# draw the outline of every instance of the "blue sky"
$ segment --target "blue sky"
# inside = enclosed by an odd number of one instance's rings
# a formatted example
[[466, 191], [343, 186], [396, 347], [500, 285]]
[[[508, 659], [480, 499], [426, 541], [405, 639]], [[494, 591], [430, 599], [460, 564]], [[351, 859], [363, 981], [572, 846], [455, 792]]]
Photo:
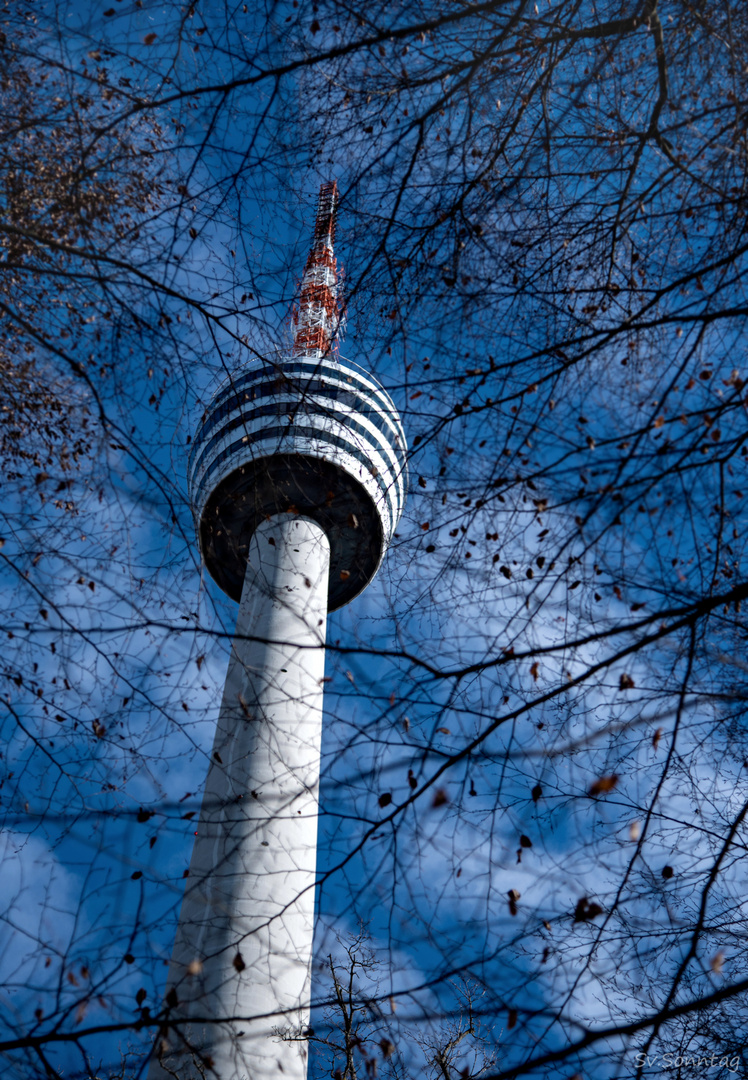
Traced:
[[[185, 196], [169, 191], [152, 238], [156, 247], [177, 235], [170, 259], [150, 265], [162, 280], [202, 306], [191, 311], [178, 295], [162, 301], [170, 321], [96, 346], [120, 363], [99, 385], [117, 432], [97, 447], [97, 466], [74, 477], [77, 517], [48, 501], [34, 510], [21, 489], [8, 492], [3, 556], [14, 684], [5, 723], [5, 906], [8, 911], [2, 1014], [8, 1031], [69, 1011], [65, 1025], [130, 1022], [140, 986], [157, 1008], [187, 863], [223, 677], [235, 608], [201, 572], [186, 488], [188, 441], [212, 387], [241, 361], [237, 336], [253, 354], [278, 342], [307, 249], [317, 184], [335, 174], [344, 194], [337, 249], [346, 267], [351, 310], [343, 353], [376, 373], [401, 408], [414, 457], [407, 511], [379, 576], [362, 597], [330, 618], [320, 852], [319, 960], [364, 923], [380, 967], [383, 1019], [424, 1076], [414, 1032], [434, 1030], [455, 1013], [462, 975], [473, 982], [504, 1069], [539, 1046], [553, 1049], [578, 1036], [583, 1021], [603, 1025], [655, 1006], [681, 955], [717, 845], [744, 798], [740, 735], [741, 640], [733, 622], [712, 622], [689, 657], [689, 628], [669, 614], [676, 630], [594, 672], [594, 666], [657, 627], [625, 628], [739, 579], [744, 408], [732, 372], [745, 364], [741, 320], [692, 326], [693, 315], [713, 307], [717, 281], [727, 303], [742, 304], [740, 262], [727, 278], [705, 268], [702, 284], [678, 285], [678, 267], [709, 266], [732, 233], [708, 201], [679, 231], [667, 225], [674, 191], [696, 203], [697, 184], [665, 188], [670, 161], [648, 146], [639, 179], [643, 206], [619, 242], [613, 292], [602, 303], [596, 228], [619, 193], [622, 173], [609, 153], [622, 112], [634, 130], [647, 113], [645, 48], [635, 44], [630, 56], [645, 72], [639, 99], [616, 68], [600, 86], [579, 76], [601, 60], [573, 57], [552, 96], [554, 131], [582, 150], [558, 152], [555, 184], [542, 184], [543, 142], [531, 142], [540, 100], [519, 109], [535, 78], [510, 52], [456, 93], [456, 102], [424, 123], [429, 150], [416, 156], [405, 197], [396, 196], [428, 99], [405, 89], [387, 100], [387, 140], [367, 138], [363, 103], [315, 126], [314, 108], [345, 95], [315, 70], [290, 78], [275, 99], [264, 83], [236, 92], [224, 112], [208, 94], [177, 114], [187, 129], [165, 141], [180, 166], [201, 150]], [[70, 59], [113, 41], [119, 51], [107, 61], [121, 79], [136, 55], [136, 85], [161, 90], [223, 79], [267, 60], [271, 28], [284, 24], [286, 6], [233, 14], [228, 38], [211, 9], [181, 50], [171, 9], [149, 4], [106, 18], [96, 7], [57, 8], [61, 25], [77, 24]], [[687, 992], [724, 986], [743, 909], [739, 867], [730, 863], [714, 893], [719, 915]], [[475, 38], [431, 40], [411, 60], [425, 72], [435, 55], [464, 64]], [[512, 115], [521, 115], [534, 152], [522, 157], [520, 140], [482, 174]], [[128, 1044], [143, 1048], [143, 1033], [91, 1038], [92, 1061], [110, 1064]], [[379, 794], [391, 792], [395, 809], [409, 797], [408, 769], [425, 788], [417, 800], [380, 826]], [[49, 1060], [72, 1077], [85, 1067], [76, 1049], [51, 1049]], [[575, 925], [570, 918], [580, 897], [597, 898], [607, 914]], [[467, 186], [463, 217], [438, 225], [439, 206]], [[395, 61], [374, 50], [367, 74], [375, 90]], [[615, 1041], [595, 1075], [627, 1075]], [[697, 102], [683, 128], [696, 141], [711, 121]], [[613, 774], [621, 778], [605, 797], [589, 797], [590, 785]], [[447, 154], [467, 134], [480, 156]], [[624, 302], [645, 307], [626, 332]], [[521, 894], [513, 916], [508, 891]]]

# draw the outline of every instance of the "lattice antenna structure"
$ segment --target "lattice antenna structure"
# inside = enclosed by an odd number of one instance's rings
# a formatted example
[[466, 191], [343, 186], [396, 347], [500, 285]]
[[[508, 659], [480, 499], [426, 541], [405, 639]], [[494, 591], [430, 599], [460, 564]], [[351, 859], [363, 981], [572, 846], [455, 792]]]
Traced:
[[401, 422], [391, 397], [368, 371], [336, 353], [341, 318], [340, 284], [333, 248], [338, 194], [335, 182], [322, 185], [311, 248], [301, 284], [291, 351], [250, 360], [212, 396], [197, 428], [189, 462], [189, 485], [203, 562], [219, 587], [239, 604], [237, 624], [169, 973], [161, 1026], [156, 1038], [148, 1080], [305, 1080], [310, 1005], [319, 783], [327, 613], [355, 598], [375, 576], [401, 515], [407, 487], [406, 442]]
[[336, 181], [321, 185], [318, 201], [312, 246], [308, 255], [300, 288], [299, 300], [294, 309], [293, 318], [295, 328], [292, 355], [319, 358], [329, 355], [334, 348], [341, 328], [342, 314], [342, 293], [334, 247], [339, 195]]

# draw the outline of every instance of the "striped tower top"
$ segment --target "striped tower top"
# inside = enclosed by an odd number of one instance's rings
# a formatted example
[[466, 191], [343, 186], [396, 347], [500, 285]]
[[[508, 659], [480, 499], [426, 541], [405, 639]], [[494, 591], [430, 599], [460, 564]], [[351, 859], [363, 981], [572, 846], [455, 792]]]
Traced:
[[303, 355], [254, 361], [220, 388], [203, 415], [191, 452], [189, 470], [191, 495], [205, 561], [212, 575], [228, 594], [239, 599], [250, 536], [259, 520], [279, 512], [301, 513], [324, 526], [331, 543], [330, 606], [332, 610], [356, 596], [374, 576], [402, 513], [407, 484], [406, 442], [395, 404], [376, 379], [354, 363], [341, 357], [316, 359]]

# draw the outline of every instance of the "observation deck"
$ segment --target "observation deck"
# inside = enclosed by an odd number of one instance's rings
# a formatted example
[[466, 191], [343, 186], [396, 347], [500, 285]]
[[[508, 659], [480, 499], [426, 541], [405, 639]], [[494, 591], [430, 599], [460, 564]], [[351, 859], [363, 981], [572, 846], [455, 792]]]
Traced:
[[189, 464], [190, 491], [203, 557], [212, 577], [231, 598], [240, 600], [251, 537], [260, 522], [281, 513], [302, 515], [319, 523], [330, 542], [329, 609], [334, 610], [356, 597], [375, 575], [402, 513], [407, 487], [406, 443], [402, 425], [392, 399], [374, 377], [352, 361], [330, 354], [315, 357], [308, 352], [251, 361], [218, 389], [204, 413], [193, 444]]

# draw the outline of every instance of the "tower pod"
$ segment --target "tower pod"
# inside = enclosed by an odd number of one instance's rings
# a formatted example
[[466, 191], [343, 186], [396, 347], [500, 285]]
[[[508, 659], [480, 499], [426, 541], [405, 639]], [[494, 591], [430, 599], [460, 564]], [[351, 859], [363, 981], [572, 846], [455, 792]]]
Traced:
[[249, 543], [258, 523], [278, 513], [300, 514], [319, 522], [330, 542], [329, 610], [334, 610], [357, 596], [375, 575], [401, 514], [406, 492], [407, 470], [404, 432], [393, 402], [376, 379], [348, 359], [304, 354], [252, 362], [216, 392], [202, 419], [190, 456], [190, 488], [203, 557], [212, 576], [229, 597], [240, 600]]

